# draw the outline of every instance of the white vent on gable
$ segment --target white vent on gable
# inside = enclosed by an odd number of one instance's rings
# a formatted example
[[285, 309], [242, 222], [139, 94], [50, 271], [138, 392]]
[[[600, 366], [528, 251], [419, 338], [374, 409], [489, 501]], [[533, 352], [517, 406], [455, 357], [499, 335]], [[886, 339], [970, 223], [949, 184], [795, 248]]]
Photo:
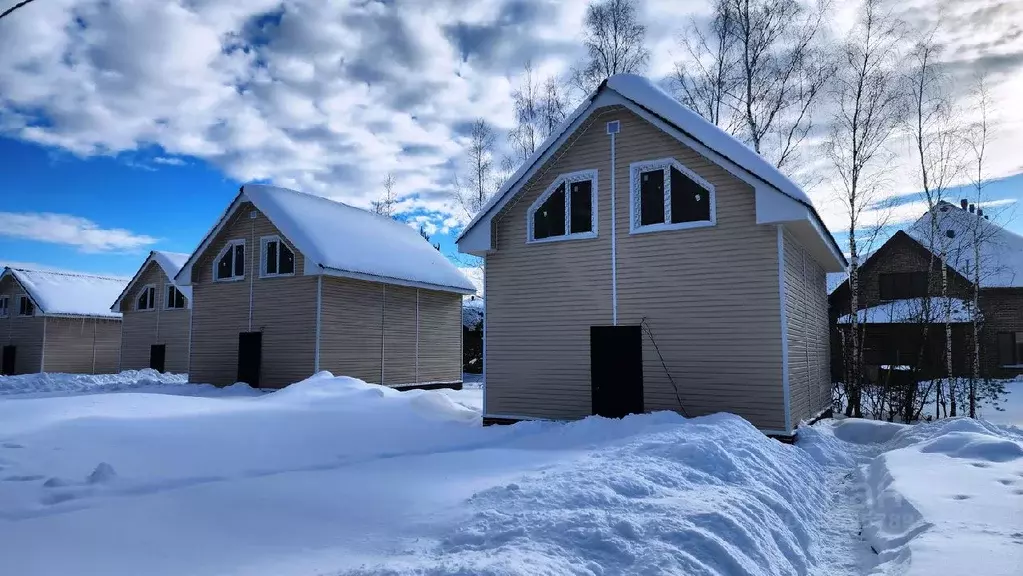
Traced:
[[249, 218], [252, 219], [256, 219], [258, 216], [258, 211], [254, 210], [252, 210], [249, 214]]
[[620, 129], [620, 122], [617, 120], [613, 121], [607, 122], [607, 134], [615, 134], [619, 133]]

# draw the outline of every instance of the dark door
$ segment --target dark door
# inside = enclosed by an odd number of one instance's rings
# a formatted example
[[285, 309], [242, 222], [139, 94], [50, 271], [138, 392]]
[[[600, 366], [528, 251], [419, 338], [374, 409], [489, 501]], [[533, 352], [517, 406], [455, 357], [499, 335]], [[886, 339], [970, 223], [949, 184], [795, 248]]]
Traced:
[[642, 352], [642, 334], [640, 326], [591, 326], [591, 368], [592, 414], [617, 418], [632, 413], [640, 413], [644, 412]]
[[150, 368], [162, 373], [165, 372], [165, 368], [166, 344], [159, 344], [157, 345], [151, 345], [150, 362]]
[[12, 345], [5, 345], [2, 350], [2, 363], [0, 363], [0, 374], [7, 375], [11, 375], [15, 374], [16, 354], [16, 346]]
[[239, 334], [238, 358], [237, 381], [246, 383], [253, 387], [259, 387], [261, 356], [261, 332], [243, 332]]

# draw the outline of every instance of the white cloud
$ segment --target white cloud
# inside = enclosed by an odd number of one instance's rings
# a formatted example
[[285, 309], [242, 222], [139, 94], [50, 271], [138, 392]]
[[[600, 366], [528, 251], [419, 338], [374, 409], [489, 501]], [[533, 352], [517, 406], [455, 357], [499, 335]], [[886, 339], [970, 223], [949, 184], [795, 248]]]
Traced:
[[175, 157], [167, 157], [160, 156], [152, 158], [152, 162], [158, 164], [168, 165], [175, 166], [181, 166], [187, 164], [183, 159]]
[[0, 212], [0, 235], [15, 238], [73, 246], [84, 252], [132, 251], [154, 244], [158, 239], [149, 236], [136, 234], [128, 230], [115, 228], [103, 228], [91, 220], [73, 215], [50, 213], [28, 213]]
[[[452, 167], [461, 157], [466, 122], [483, 115], [503, 131], [513, 123], [511, 94], [517, 73], [528, 58], [542, 74], [563, 74], [582, 55], [579, 34], [587, 0], [441, 0], [426, 3], [415, 0], [329, 2], [320, 0], [171, 0], [165, 1], [49, 0], [31, 3], [0, 23], [0, 134], [66, 149], [80, 155], [111, 154], [157, 146], [163, 150], [152, 164], [177, 165], [183, 157], [203, 158], [237, 180], [263, 179], [366, 207], [379, 194], [385, 174], [394, 172], [403, 212], [429, 215], [421, 224], [443, 233], [467, 220], [450, 197]], [[1023, 75], [1014, 61], [1023, 51], [1018, 5], [1001, 0], [939, 1], [953, 12], [950, 31], [942, 38], [950, 64], [967, 71], [975, 62], [992, 68], [999, 140], [991, 146], [991, 177], [1023, 170], [1016, 151], [1023, 145], [1023, 108], [1012, 104], [1023, 89]], [[707, 1], [647, 0], [640, 12], [648, 27], [652, 77], [668, 74], [679, 51], [675, 39], [690, 15], [706, 13]], [[829, 223], [836, 220], [832, 188], [825, 182], [809, 192]], [[929, 24], [931, 2], [899, 3], [922, 27]], [[894, 176], [892, 193], [909, 192], [918, 185], [911, 172]], [[854, 11], [843, 4], [834, 24], [839, 31]]]

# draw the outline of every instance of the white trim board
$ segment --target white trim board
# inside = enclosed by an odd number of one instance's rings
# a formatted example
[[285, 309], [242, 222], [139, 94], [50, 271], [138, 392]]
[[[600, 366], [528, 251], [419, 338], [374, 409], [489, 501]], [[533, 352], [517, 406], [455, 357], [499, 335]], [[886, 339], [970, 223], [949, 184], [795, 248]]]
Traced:
[[782, 380], [785, 426], [788, 434], [793, 430], [791, 418], [791, 401], [790, 378], [788, 347], [788, 329], [786, 305], [785, 278], [784, 231], [783, 226], [777, 225], [778, 249], [778, 269], [779, 291], [781, 338], [782, 362]]

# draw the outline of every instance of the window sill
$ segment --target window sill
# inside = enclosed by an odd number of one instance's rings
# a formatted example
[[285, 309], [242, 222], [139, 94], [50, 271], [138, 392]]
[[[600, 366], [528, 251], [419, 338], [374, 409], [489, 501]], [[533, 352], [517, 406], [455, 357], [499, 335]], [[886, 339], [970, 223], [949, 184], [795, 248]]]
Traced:
[[133, 312], [140, 312], [144, 313], [148, 312], [152, 312], [156, 310], [155, 306], [154, 308], [140, 309], [134, 309]]
[[224, 283], [237, 282], [245, 280], [244, 275], [239, 277], [221, 278], [216, 278], [212, 281], [215, 283]]
[[1001, 365], [1000, 367], [1004, 369], [1023, 369], [1023, 364], [1012, 364], [1008, 365]]
[[293, 277], [297, 274], [294, 273], [290, 273], [286, 274], [261, 274], [258, 278], [263, 279], [282, 278]]
[[541, 244], [577, 240], [595, 239], [598, 235], [594, 232], [588, 232], [586, 233], [580, 233], [557, 236], [540, 239], [527, 239], [526, 244]]
[[635, 234], [653, 233], [657, 232], [672, 231], [712, 227], [717, 224], [713, 221], [699, 221], [695, 222], [690, 222], [666, 224], [655, 224], [638, 226], [631, 228], [630, 233]]

